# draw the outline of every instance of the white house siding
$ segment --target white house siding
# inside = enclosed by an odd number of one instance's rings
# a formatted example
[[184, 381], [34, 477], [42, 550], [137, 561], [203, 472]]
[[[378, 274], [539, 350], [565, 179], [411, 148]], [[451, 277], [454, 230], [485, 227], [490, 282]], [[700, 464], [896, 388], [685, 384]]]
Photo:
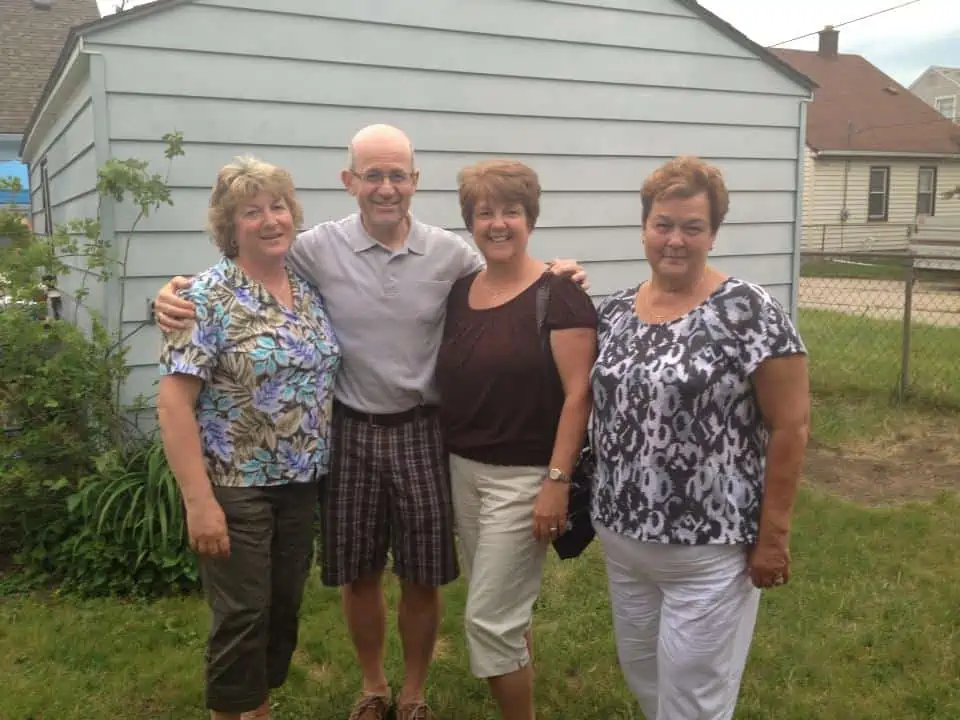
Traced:
[[[94, 138], [94, 114], [89, 82], [85, 78], [69, 94], [30, 160], [31, 219], [34, 231], [41, 234], [51, 232], [57, 225], [72, 220], [97, 217], [98, 197], [96, 192], [97, 168]], [[77, 320], [81, 327], [90, 328], [90, 310], [102, 315], [105, 307], [105, 286], [101, 283], [85, 278], [85, 262], [79, 258], [65, 258], [65, 262], [73, 270], [57, 280], [63, 296], [63, 310], [66, 317]], [[45, 161], [48, 181], [52, 227], [46, 228], [41, 167]], [[79, 310], [75, 300], [77, 290], [85, 286], [89, 292]]]
[[[673, 0], [566, 0], [488, 0], [482, 3], [439, 0], [387, 4], [376, 0], [274, 0], [268, 12], [260, 0], [201, 0], [89, 33], [85, 47], [104, 56], [111, 156], [143, 158], [163, 169], [161, 134], [176, 129], [184, 133], [186, 157], [174, 161], [170, 178], [176, 206], [161, 210], [142, 224], [130, 252], [124, 330], [133, 331], [147, 321], [146, 301], [171, 274], [195, 274], [217, 258], [202, 230], [209, 191], [217, 169], [240, 152], [251, 152], [293, 171], [309, 224], [352, 212], [356, 205], [338, 184], [348, 139], [359, 127], [376, 122], [394, 123], [412, 135], [423, 177], [413, 210], [422, 220], [464, 232], [455, 190], [456, 172], [466, 164], [491, 156], [517, 156], [538, 170], [545, 190], [533, 250], [542, 257], [575, 257], [583, 263], [598, 296], [635, 283], [647, 276], [640, 237], [640, 187], [647, 174], [666, 159], [683, 152], [703, 156], [722, 167], [732, 191], [731, 213], [717, 244], [715, 263], [724, 270], [764, 284], [788, 306], [792, 289], [800, 103], [810, 93]], [[132, 368], [127, 397], [154, 392], [159, 339], [155, 326], [146, 326], [132, 338], [129, 356]], [[132, 216], [120, 210], [115, 224], [119, 232], [128, 227]]]
[[[877, 158], [849, 158], [821, 157], [806, 165], [806, 187], [810, 188], [804, 212], [803, 249], [834, 251], [903, 251], [909, 246], [911, 231], [917, 220], [916, 214], [919, 167], [938, 167], [937, 195], [947, 188], [956, 187], [960, 169], [960, 160]], [[888, 216], [886, 221], [868, 220], [868, 187], [870, 167], [890, 167]], [[943, 200], [938, 197], [935, 209], [936, 216], [960, 215], [960, 202]], [[841, 220], [841, 212], [845, 207], [849, 214], [845, 222]]]

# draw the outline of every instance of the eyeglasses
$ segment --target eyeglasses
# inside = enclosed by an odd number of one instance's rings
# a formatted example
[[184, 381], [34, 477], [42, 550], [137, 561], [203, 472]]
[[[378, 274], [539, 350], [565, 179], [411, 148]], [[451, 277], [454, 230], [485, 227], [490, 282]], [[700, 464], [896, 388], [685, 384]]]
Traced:
[[408, 183], [412, 180], [412, 175], [406, 172], [397, 170], [386, 173], [376, 170], [367, 171], [361, 174], [351, 169], [350, 172], [356, 177], [368, 184], [378, 186], [382, 184], [385, 179], [389, 179], [391, 185], [403, 185]]

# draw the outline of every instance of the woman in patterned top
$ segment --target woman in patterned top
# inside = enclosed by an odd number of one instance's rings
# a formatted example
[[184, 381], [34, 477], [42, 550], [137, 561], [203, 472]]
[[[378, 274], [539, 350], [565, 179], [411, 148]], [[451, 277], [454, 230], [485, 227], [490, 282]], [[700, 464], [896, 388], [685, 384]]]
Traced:
[[[459, 178], [462, 217], [487, 265], [456, 282], [451, 289], [436, 372], [440, 395], [440, 416], [450, 459], [455, 516], [464, 571], [468, 583], [465, 624], [471, 668], [475, 676], [486, 679], [504, 720], [533, 720], [533, 681], [528, 634], [549, 544], [565, 527], [570, 475], [582, 445], [590, 410], [589, 372], [596, 355], [596, 311], [589, 297], [572, 280], [550, 272], [545, 264], [528, 254], [528, 241], [538, 219], [540, 187], [536, 172], [518, 161], [494, 160], [463, 169]], [[538, 325], [538, 297], [544, 310], [543, 333]]]
[[214, 720], [269, 718], [268, 691], [283, 684], [297, 640], [299, 608], [312, 554], [314, 513], [318, 494], [317, 478], [328, 470], [332, 390], [341, 355], [318, 292], [291, 272], [284, 261], [303, 216], [288, 172], [248, 157], [221, 169], [210, 199], [209, 218], [212, 235], [223, 256], [219, 263], [200, 274], [182, 295], [196, 306], [196, 323], [190, 329], [166, 333], [162, 347], [158, 408], [164, 449], [184, 497], [190, 545], [198, 555], [201, 575], [212, 618], [206, 656], [206, 702]]
[[648, 177], [642, 191], [644, 246], [652, 274], [649, 281], [606, 298], [598, 310], [599, 356], [591, 375], [595, 407], [591, 430], [598, 465], [592, 513], [604, 550], [620, 665], [648, 720], [727, 720], [732, 717], [757, 615], [760, 589], [786, 584], [790, 571], [789, 537], [792, 513], [808, 434], [809, 412], [808, 379], [805, 346], [783, 308], [763, 287], [724, 274], [706, 263], [728, 208], [728, 195], [719, 171], [695, 158], [676, 158]]

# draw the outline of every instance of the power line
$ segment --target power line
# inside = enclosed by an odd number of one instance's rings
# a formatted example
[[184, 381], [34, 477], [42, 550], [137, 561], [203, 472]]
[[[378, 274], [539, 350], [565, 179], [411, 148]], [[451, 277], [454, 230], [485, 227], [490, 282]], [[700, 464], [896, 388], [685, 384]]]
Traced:
[[[832, 26], [835, 29], [889, 12], [920, 2], [920, 0], [911, 0], [898, 5], [874, 12], [867, 15]], [[775, 47], [816, 35], [821, 31], [818, 30], [768, 46], [770, 48]]]

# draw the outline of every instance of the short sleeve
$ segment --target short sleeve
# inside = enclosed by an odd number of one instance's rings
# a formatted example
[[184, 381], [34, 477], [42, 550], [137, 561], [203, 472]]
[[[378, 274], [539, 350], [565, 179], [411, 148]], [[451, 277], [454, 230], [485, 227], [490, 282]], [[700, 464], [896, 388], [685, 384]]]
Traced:
[[210, 380], [215, 366], [225, 341], [225, 313], [222, 305], [213, 301], [207, 286], [195, 282], [195, 286], [181, 292], [181, 296], [195, 304], [196, 322], [189, 328], [164, 334], [160, 354], [160, 371], [162, 375], [182, 374], [196, 377], [206, 382]]
[[319, 270], [323, 265], [325, 259], [321, 257], [324, 250], [333, 241], [330, 235], [329, 223], [322, 223], [298, 234], [288, 252], [286, 261], [295, 274], [317, 288], [322, 288], [322, 280]]
[[780, 303], [760, 286], [744, 283], [740, 300], [729, 304], [727, 312], [734, 315], [731, 319], [742, 367], [747, 375], [752, 375], [763, 362], [770, 359], [808, 353], [796, 327]]
[[484, 261], [482, 256], [479, 251], [458, 235], [460, 250], [460, 273], [457, 279], [468, 277], [484, 267]]
[[548, 280], [550, 284], [550, 297], [545, 326], [551, 330], [558, 330], [576, 328], [596, 328], [598, 323], [597, 311], [590, 296], [584, 291], [571, 279], [551, 274]]

